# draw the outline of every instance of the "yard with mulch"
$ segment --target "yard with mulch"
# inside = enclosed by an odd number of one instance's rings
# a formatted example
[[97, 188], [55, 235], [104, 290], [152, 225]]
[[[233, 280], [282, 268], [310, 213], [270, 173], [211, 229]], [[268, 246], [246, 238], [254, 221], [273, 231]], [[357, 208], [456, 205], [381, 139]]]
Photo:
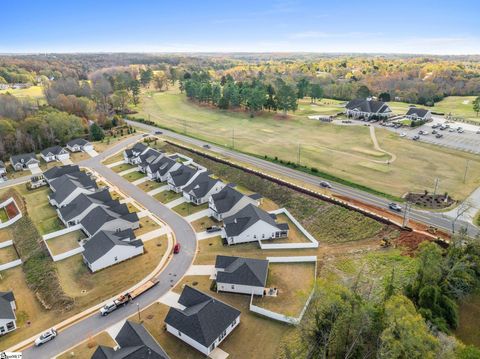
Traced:
[[208, 227], [215, 226], [222, 226], [224, 222], [219, 222], [214, 219], [215, 218], [209, 217], [204, 217], [192, 222], [191, 223], [192, 226], [197, 233], [205, 231]]
[[123, 178], [130, 182], [133, 182], [139, 179], [146, 177], [146, 175], [147, 174], [143, 173], [137, 171], [136, 171], [129, 173], [123, 176]]
[[160, 182], [148, 180], [138, 185], [138, 188], [142, 189], [143, 191], [148, 192], [152, 190], [163, 186], [167, 184], [164, 182]]

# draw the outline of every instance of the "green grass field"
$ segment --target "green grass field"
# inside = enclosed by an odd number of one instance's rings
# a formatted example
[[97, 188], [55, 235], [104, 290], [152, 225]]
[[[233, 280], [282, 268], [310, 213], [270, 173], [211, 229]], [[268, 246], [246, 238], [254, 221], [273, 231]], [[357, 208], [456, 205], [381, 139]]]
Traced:
[[4, 94], [8, 93], [17, 97], [22, 98], [29, 98], [38, 99], [44, 101], [43, 87], [39, 86], [31, 86], [31, 87], [24, 89], [16, 89], [0, 90], [0, 94]]
[[[237, 150], [261, 156], [277, 157], [283, 160], [297, 162], [300, 143], [300, 162], [310, 167], [315, 167], [322, 171], [391, 195], [400, 196], [409, 191], [433, 190], [435, 178], [440, 177], [440, 191], [449, 193], [456, 199], [462, 199], [480, 185], [480, 160], [478, 156], [445, 148], [400, 138], [390, 131], [378, 129], [376, 133], [381, 148], [398, 156], [397, 161], [388, 165], [375, 162], [387, 159], [387, 155], [374, 149], [367, 126], [338, 126], [307, 119], [304, 106], [312, 106], [302, 101], [300, 112], [285, 119], [268, 112], [251, 119], [246, 113], [217, 110], [191, 103], [175, 89], [169, 92], [145, 94], [138, 116], [156, 122], [161, 126], [224, 146], [232, 147], [233, 141]], [[470, 160], [469, 175], [463, 185], [463, 174], [466, 160]]]

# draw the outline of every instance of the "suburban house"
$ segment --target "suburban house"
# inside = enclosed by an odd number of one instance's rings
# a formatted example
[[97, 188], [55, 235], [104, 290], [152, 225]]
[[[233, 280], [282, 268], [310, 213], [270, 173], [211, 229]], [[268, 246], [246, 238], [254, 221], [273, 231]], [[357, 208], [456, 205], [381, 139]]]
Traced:
[[115, 338], [115, 341], [118, 345], [117, 349], [100, 345], [95, 351], [91, 359], [169, 359], [168, 355], [153, 337], [145, 328], [142, 324], [138, 324], [131, 321], [127, 320], [123, 325]]
[[236, 213], [244, 207], [249, 204], [259, 205], [259, 201], [256, 196], [246, 196], [239, 192], [227, 184], [221, 191], [217, 193], [212, 195], [209, 200], [210, 217], [214, 217], [216, 220], [221, 221], [225, 218], [232, 215]]
[[117, 201], [114, 201], [112, 198], [108, 188], [105, 188], [92, 193], [83, 193], [79, 195], [67, 205], [57, 209], [58, 216], [67, 227], [78, 224], [89, 212], [98, 206], [107, 207], [113, 207], [121, 204]]
[[75, 172], [73, 173], [65, 174], [49, 183], [51, 190], [52, 188], [53, 193], [49, 194], [49, 200], [52, 205], [58, 207], [62, 207], [67, 205], [81, 193], [94, 193], [98, 188], [96, 182], [89, 177], [85, 172]]
[[224, 224], [221, 235], [226, 240], [229, 245], [233, 244], [244, 243], [261, 240], [281, 238], [287, 237], [289, 229], [288, 223], [276, 223], [276, 217], [274, 214], [270, 214], [252, 204], [248, 204], [233, 215], [224, 218]]
[[132, 229], [125, 229], [127, 230], [117, 232], [105, 231], [98, 232], [83, 245], [84, 250], [82, 254], [84, 262], [92, 272], [95, 272], [126, 260], [135, 257], [144, 253], [143, 243], [140, 239], [136, 239]]
[[167, 177], [167, 182], [170, 190], [175, 192], [180, 193], [184, 187], [188, 185], [199, 175], [205, 171], [195, 168], [189, 166], [181, 165], [178, 169], [169, 173]]
[[383, 118], [384, 119], [389, 117], [392, 113], [392, 112], [388, 105], [382, 101], [373, 100], [370, 98], [365, 99], [355, 99], [348, 102], [345, 107], [345, 112], [348, 117], [370, 119], [376, 117], [379, 119]]
[[156, 161], [149, 165], [146, 169], [147, 176], [151, 179], [163, 182], [167, 181], [168, 176], [170, 172], [175, 171], [182, 166], [182, 164], [166, 156], [163, 156]]
[[419, 120], [429, 121], [432, 117], [431, 111], [427, 109], [425, 109], [414, 107], [410, 107], [407, 112], [405, 116], [407, 118], [414, 121]]
[[33, 168], [38, 168], [39, 166], [40, 161], [36, 158], [35, 153], [27, 153], [29, 154], [25, 154], [15, 155], [10, 157], [10, 162], [15, 171], [26, 170], [35, 169]]
[[181, 340], [190, 345], [202, 353], [208, 356], [236, 327], [240, 322], [240, 311], [210, 296], [187, 285], [182, 290], [178, 303], [185, 308], [179, 309], [171, 307], [165, 319], [166, 330]]
[[216, 258], [215, 268], [215, 272], [217, 292], [220, 291], [245, 294], [251, 294], [263, 296], [265, 289], [268, 273], [269, 260], [263, 260], [239, 257], [218, 255]]
[[140, 162], [140, 157], [139, 157], [142, 153], [148, 149], [148, 148], [149, 147], [142, 143], [138, 142], [132, 148], [124, 150], [124, 159], [125, 163], [128, 163], [134, 165], [138, 165]]
[[148, 148], [148, 149], [141, 154], [139, 156], [140, 161], [138, 164], [138, 170], [143, 173], [146, 173], [146, 169], [149, 164], [162, 157], [163, 153], [155, 149]]
[[7, 292], [0, 292], [0, 335], [4, 335], [16, 329], [16, 313], [15, 315], [16, 307], [15, 298], [12, 290]]
[[80, 172], [80, 169], [78, 165], [66, 165], [62, 166], [56, 166], [49, 169], [42, 174], [44, 178], [48, 184], [52, 181], [64, 175], [74, 173]]
[[6, 175], [6, 167], [3, 161], [0, 161], [0, 176], [4, 175], [5, 173]]
[[43, 150], [40, 152], [40, 156], [44, 159], [45, 162], [60, 161], [64, 160], [69, 159], [70, 155], [68, 151], [62, 147], [60, 146], [54, 146]]
[[83, 152], [92, 151], [94, 148], [92, 144], [88, 141], [84, 139], [80, 138], [79, 138], [69, 141], [66, 145], [67, 149], [72, 152]]
[[223, 182], [217, 179], [211, 178], [207, 172], [202, 172], [192, 181], [187, 186], [183, 187], [183, 196], [187, 201], [197, 205], [207, 203], [209, 199], [212, 195], [217, 193], [221, 191], [225, 186]]
[[85, 233], [90, 237], [92, 237], [100, 231], [106, 231], [117, 232], [129, 229], [135, 229], [139, 228], [139, 219], [137, 213], [130, 213], [127, 206], [124, 204], [120, 204], [115, 207], [111, 207], [105, 208], [101, 206], [98, 206], [91, 210], [80, 222], [81, 225]]

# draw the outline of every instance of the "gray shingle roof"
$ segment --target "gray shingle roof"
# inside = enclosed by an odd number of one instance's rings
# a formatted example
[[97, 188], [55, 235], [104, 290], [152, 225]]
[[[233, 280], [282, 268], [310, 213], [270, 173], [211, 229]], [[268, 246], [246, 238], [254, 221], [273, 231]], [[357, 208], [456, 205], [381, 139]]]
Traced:
[[15, 315], [10, 303], [10, 302], [14, 300], [13, 292], [9, 291], [11, 292], [0, 292], [0, 319], [15, 319]]
[[242, 233], [247, 229], [259, 221], [263, 221], [275, 227], [280, 229], [278, 225], [275, 221], [275, 216], [268, 213], [252, 204], [249, 204], [235, 214], [224, 219], [224, 225], [225, 231], [228, 237], [236, 236]]
[[379, 101], [363, 99], [355, 99], [350, 101], [346, 104], [346, 108], [352, 110], [357, 110], [362, 112], [373, 113], [381, 113], [390, 112], [389, 107], [383, 101]]
[[31, 160], [38, 163], [39, 161], [40, 160], [36, 159], [35, 153], [26, 153], [28, 154], [23, 154], [15, 155], [11, 156], [11, 161], [13, 166], [14, 165], [18, 163], [24, 164], [30, 161]]
[[67, 205], [58, 209], [63, 219], [67, 222], [84, 212], [89, 206], [93, 204], [106, 206], [109, 207], [114, 205], [114, 203], [120, 203], [117, 201], [113, 201], [108, 188], [107, 188], [88, 194], [81, 194], [76, 197], [72, 202]]
[[129, 213], [128, 208], [125, 204], [119, 204], [118, 206], [114, 207], [105, 208], [100, 206], [95, 208], [86, 215], [80, 222], [83, 227], [91, 234], [95, 233], [106, 223], [114, 220], [119, 218], [132, 223], [139, 221], [137, 213]]
[[67, 141], [67, 146], [73, 147], [73, 146], [77, 145], [82, 146], [84, 146], [90, 143], [86, 140], [82, 138], [77, 138], [72, 140], [68, 142]]
[[136, 247], [144, 245], [141, 240], [134, 240], [135, 236], [132, 229], [128, 229], [120, 232], [100, 231], [84, 244], [83, 256], [90, 264], [107, 254], [111, 249], [118, 245], [121, 246], [132, 246]]
[[144, 327], [145, 326], [130, 321], [126, 321], [115, 339], [120, 347], [121, 348], [115, 351], [111, 348], [103, 346], [99, 346], [92, 357], [92, 359], [168, 359], [169, 357], [151, 335]]
[[3, 161], [0, 161], [0, 168], [5, 168], [5, 165]]
[[425, 116], [429, 111], [429, 110], [421, 108], [414, 107], [410, 107], [407, 112], [406, 115], [406, 116], [410, 116], [415, 115], [420, 118], [424, 118]]
[[151, 166], [152, 172], [158, 172], [160, 176], [164, 176], [177, 162], [174, 160], [168, 157], [165, 156], [161, 158]]
[[189, 286], [185, 286], [179, 299], [178, 303], [186, 307], [183, 311], [172, 307], [165, 318], [165, 322], [204, 346], [208, 347], [219, 337], [222, 332], [228, 328], [241, 313], [240, 311], [212, 297]]
[[217, 282], [242, 285], [265, 287], [268, 273], [268, 268], [269, 260], [264, 260], [247, 258], [230, 256], [223, 256], [219, 255], [216, 259], [215, 268], [222, 269], [225, 271], [217, 271]]
[[76, 172], [72, 173], [66, 174], [50, 182], [50, 185], [54, 191], [54, 192], [49, 195], [50, 198], [55, 200], [57, 203], [61, 203], [77, 188], [82, 188], [87, 189], [93, 191], [98, 189], [97, 183], [93, 180], [84, 172]]
[[175, 186], [182, 186], [186, 184], [195, 174], [199, 170], [188, 166], [182, 165], [176, 170], [171, 172], [170, 175]]
[[53, 146], [48, 148], [47, 148], [41, 151], [41, 154], [45, 156], [50, 155], [48, 154], [56, 155], [60, 154], [63, 150], [64, 151], [63, 147], [59, 146]]
[[56, 166], [49, 169], [43, 173], [43, 175], [48, 181], [52, 181], [52, 180], [61, 176], [65, 174], [80, 172], [80, 169], [78, 165], [65, 165], [63, 166]]
[[183, 188], [183, 191], [187, 193], [193, 193], [195, 197], [200, 198], [205, 196], [219, 181], [219, 180], [211, 178], [205, 171], [196, 177], [189, 185]]
[[225, 186], [221, 191], [216, 194], [212, 195], [213, 202], [218, 213], [223, 213], [227, 212], [235, 206], [235, 204], [239, 202], [244, 195], [236, 190], [229, 186]]

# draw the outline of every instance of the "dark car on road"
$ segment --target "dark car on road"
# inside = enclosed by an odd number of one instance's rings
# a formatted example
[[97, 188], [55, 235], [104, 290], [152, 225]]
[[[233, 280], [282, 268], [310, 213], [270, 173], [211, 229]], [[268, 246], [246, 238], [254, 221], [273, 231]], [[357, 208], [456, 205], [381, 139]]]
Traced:
[[325, 181], [321, 181], [319, 184], [321, 187], [326, 188], [332, 188], [332, 186], [329, 182]]
[[438, 138], [442, 138], [443, 136], [443, 134], [439, 133], [437, 133], [435, 137]]

